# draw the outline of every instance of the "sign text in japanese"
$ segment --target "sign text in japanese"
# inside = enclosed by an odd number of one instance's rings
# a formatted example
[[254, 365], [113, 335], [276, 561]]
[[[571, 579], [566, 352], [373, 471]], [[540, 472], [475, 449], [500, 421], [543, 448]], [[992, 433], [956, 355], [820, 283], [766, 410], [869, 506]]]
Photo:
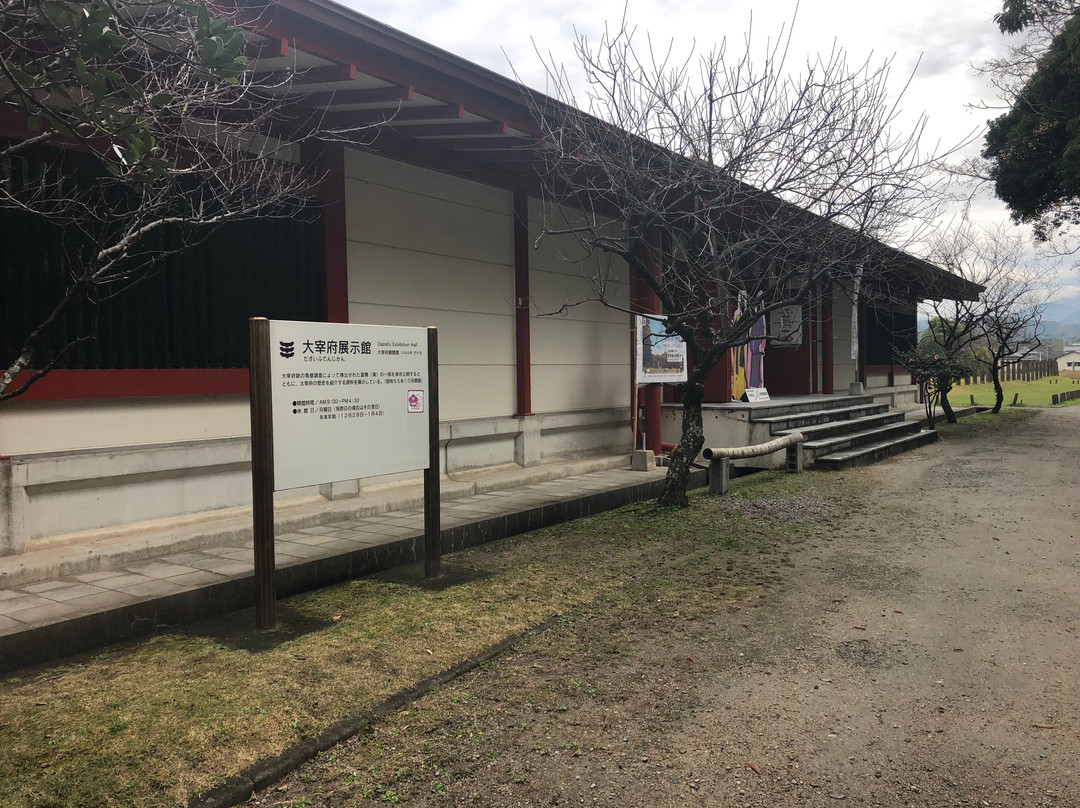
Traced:
[[425, 406], [428, 388], [425, 328], [286, 321], [270, 321], [270, 373], [274, 450], [274, 490], [282, 490], [310, 485], [422, 469], [428, 467], [429, 440]]

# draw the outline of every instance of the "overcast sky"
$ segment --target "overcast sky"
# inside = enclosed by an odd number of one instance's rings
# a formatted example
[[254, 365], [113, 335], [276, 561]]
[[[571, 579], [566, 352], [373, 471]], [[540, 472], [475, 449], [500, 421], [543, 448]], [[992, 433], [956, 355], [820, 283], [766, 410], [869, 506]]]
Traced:
[[[794, 22], [794, 35], [789, 64], [798, 68], [810, 54], [827, 53], [835, 44], [847, 52], [851, 64], [894, 57], [892, 76], [897, 93], [914, 70], [914, 77], [903, 98], [904, 111], [914, 117], [925, 111], [928, 116], [927, 145], [953, 146], [975, 134], [967, 153], [975, 156], [980, 149], [986, 121], [1000, 112], [972, 109], [972, 105], [997, 102], [992, 91], [970, 67], [1002, 53], [1009, 43], [992, 22], [1002, 0], [908, 0], [904, 2], [876, 2], [872, 0], [653, 0], [593, 0], [537, 0], [338, 0], [375, 19], [497, 72], [510, 76], [515, 71], [525, 83], [544, 91], [544, 73], [537, 49], [569, 65], [574, 63], [572, 48], [575, 29], [597, 39], [606, 22], [616, 26], [624, 13], [640, 34], [649, 33], [654, 43], [674, 40], [679, 46], [707, 51], [726, 37], [739, 48], [752, 20], [755, 41], [763, 42]], [[983, 196], [973, 206], [973, 217], [980, 223], [1008, 222], [1008, 212], [993, 196]]]

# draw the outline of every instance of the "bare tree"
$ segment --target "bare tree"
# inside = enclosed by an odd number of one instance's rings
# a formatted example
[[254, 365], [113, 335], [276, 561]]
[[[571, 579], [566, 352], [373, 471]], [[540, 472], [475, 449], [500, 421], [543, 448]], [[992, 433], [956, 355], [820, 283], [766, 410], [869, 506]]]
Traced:
[[[959, 226], [935, 234], [932, 240], [930, 251], [934, 261], [960, 277], [983, 286], [994, 283], [1012, 268], [1007, 262], [987, 262], [983, 255], [997, 243], [984, 238], [984, 234], [964, 217]], [[977, 300], [947, 299], [931, 301], [929, 305], [933, 313], [930, 323], [930, 340], [943, 352], [956, 357], [978, 361], [978, 352], [988, 311], [985, 300], [981, 297]], [[949, 423], [956, 424], [957, 418], [948, 397], [951, 387], [951, 382], [937, 387], [938, 400]]]
[[[550, 91], [563, 104], [553, 107], [534, 102], [548, 148], [543, 185], [549, 212], [545, 235], [575, 237], [589, 254], [617, 256], [660, 301], [669, 331], [685, 340], [692, 365], [683, 392], [682, 431], [659, 503], [683, 505], [691, 466], [704, 442], [701, 413], [705, 379], [730, 348], [746, 343], [752, 325], [779, 308], [798, 306], [835, 283], [851, 289], [859, 278], [863, 295], [882, 291], [907, 258], [883, 243], [906, 244], [929, 219], [938, 196], [930, 158], [918, 148], [923, 119], [902, 132], [899, 104], [887, 92], [891, 64], [850, 66], [838, 49], [807, 64], [801, 76], [788, 75], [784, 37], [767, 47], [759, 63], [749, 36], [740, 50], [719, 49], [682, 58], [640, 43], [626, 23], [594, 44], [579, 35], [575, 47], [585, 81], [580, 94], [561, 65], [548, 64]], [[633, 308], [614, 297], [609, 277], [592, 275], [593, 298], [606, 305]]]
[[[259, 83], [248, 69], [243, 31], [202, 3], [161, 0], [0, 0], [0, 110], [23, 117], [30, 132], [20, 140], [0, 140], [0, 213], [38, 218], [50, 224], [67, 280], [65, 290], [39, 324], [28, 333], [16, 355], [5, 357], [0, 380], [0, 401], [18, 395], [61, 362], [76, 345], [95, 338], [98, 309], [159, 268], [163, 260], [202, 241], [218, 225], [258, 217], [295, 215], [314, 194], [322, 177], [302, 165], [299, 149], [309, 139], [339, 136], [362, 139], [364, 132], [326, 132], [289, 92], [291, 79], [276, 73], [273, 84]], [[49, 354], [45, 337], [78, 310], [73, 336]], [[20, 371], [33, 368], [27, 380], [12, 386]]]
[[[1042, 314], [1055, 289], [1054, 278], [1056, 273], [1027, 265], [1023, 240], [1002, 227], [980, 228], [965, 219], [956, 227], [938, 236], [932, 250], [935, 260], [955, 274], [984, 287], [978, 301], [941, 301], [931, 304], [936, 317], [931, 322], [931, 336], [937, 345], [952, 353], [968, 352], [974, 360], [989, 367], [995, 388], [994, 414], [999, 412], [1005, 397], [1000, 377], [1008, 357], [1024, 349], [1033, 350], [1039, 346]], [[955, 416], [948, 405], [946, 391], [942, 398], [942, 405], [950, 422], [955, 423]]]

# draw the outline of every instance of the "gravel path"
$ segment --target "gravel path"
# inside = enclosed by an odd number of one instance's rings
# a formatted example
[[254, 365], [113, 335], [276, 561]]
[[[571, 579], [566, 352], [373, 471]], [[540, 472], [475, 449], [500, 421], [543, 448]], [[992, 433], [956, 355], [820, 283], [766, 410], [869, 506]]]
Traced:
[[823, 529], [787, 552], [738, 563], [730, 574], [765, 582], [764, 595], [753, 601], [663, 603], [629, 618], [614, 600], [543, 640], [457, 682], [311, 765], [259, 800], [264, 805], [373, 805], [401, 801], [416, 805], [548, 806], [1080, 806], [1080, 607], [1077, 505], [1080, 500], [1080, 412], [1079, 408], [1041, 411], [1033, 418], [969, 438], [955, 438], [858, 472], [878, 496], [851, 515], [830, 514], [828, 505], [807, 495], [772, 503], [776, 522], [813, 516]]

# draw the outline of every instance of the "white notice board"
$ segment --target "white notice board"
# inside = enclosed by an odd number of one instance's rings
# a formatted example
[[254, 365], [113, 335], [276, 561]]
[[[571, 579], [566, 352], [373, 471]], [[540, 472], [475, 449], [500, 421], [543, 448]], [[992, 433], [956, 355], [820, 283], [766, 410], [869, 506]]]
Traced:
[[274, 490], [278, 490], [427, 468], [429, 453], [427, 405], [428, 380], [426, 328], [286, 321], [270, 320], [270, 365], [274, 452]]

